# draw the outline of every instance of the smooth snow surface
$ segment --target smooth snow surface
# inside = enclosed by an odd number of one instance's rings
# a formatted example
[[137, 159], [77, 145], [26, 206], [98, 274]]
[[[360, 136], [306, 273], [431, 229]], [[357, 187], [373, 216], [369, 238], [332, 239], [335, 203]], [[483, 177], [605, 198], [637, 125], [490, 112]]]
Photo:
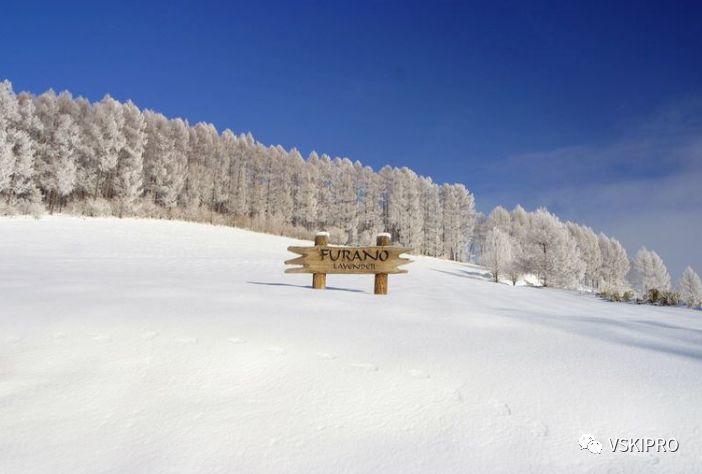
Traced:
[[[283, 275], [286, 247], [300, 241], [222, 227], [167, 221], [48, 217], [40, 220], [0, 218], [0, 472], [301, 472], [699, 472], [702, 459], [702, 311], [608, 303], [578, 293], [491, 283], [479, 267], [421, 257], [408, 266], [409, 275], [390, 275], [389, 296], [372, 296], [373, 276], [329, 275], [327, 291], [311, 290], [311, 275]], [[612, 453], [608, 438], [675, 437], [680, 445], [677, 453]], [[603, 447], [600, 455], [581, 449], [582, 437], [596, 439]]]

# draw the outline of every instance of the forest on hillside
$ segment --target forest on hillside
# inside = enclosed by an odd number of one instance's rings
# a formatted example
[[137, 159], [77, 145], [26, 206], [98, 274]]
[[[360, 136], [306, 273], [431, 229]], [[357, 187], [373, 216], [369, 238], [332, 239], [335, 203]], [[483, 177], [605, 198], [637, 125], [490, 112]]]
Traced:
[[[336, 244], [370, 244], [378, 232], [389, 232], [394, 242], [413, 248], [417, 254], [460, 260], [476, 260], [488, 267], [497, 282], [504, 278], [515, 284], [525, 275], [535, 275], [541, 285], [569, 288], [589, 288], [609, 294], [624, 295], [632, 286], [644, 297], [653, 289], [663, 294], [671, 289], [670, 276], [657, 253], [642, 248], [631, 263], [624, 248], [616, 239], [574, 222], [564, 222], [544, 208], [529, 212], [518, 206], [510, 212], [498, 206], [487, 216], [476, 211], [474, 195], [462, 184], [439, 184], [406, 168], [385, 166], [377, 171], [356, 161], [313, 152], [304, 158], [298, 150], [259, 143], [250, 133], [220, 132], [208, 122], [191, 125], [185, 120], [138, 108], [132, 101], [119, 102], [108, 95], [94, 103], [65, 91], [57, 94], [52, 89], [39, 95], [14, 91], [10, 81], [0, 82], [0, 214], [39, 214], [59, 212], [93, 216], [109, 215], [191, 220], [236, 226], [288, 236], [308, 238], [314, 230], [327, 230]], [[688, 267], [679, 285], [683, 300], [693, 306], [702, 300], [702, 285], [696, 273]]]

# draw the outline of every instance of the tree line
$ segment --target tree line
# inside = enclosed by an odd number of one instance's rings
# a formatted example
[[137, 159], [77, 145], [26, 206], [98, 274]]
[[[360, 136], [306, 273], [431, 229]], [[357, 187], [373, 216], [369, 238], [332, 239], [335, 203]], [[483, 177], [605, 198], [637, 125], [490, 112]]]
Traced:
[[597, 234], [589, 227], [572, 222], [564, 222], [543, 208], [528, 213], [519, 205], [511, 213], [499, 205], [487, 216], [478, 216], [473, 244], [479, 246], [480, 261], [490, 271], [495, 282], [505, 279], [514, 284], [525, 278], [534, 277], [540, 285], [567, 288], [579, 288], [592, 289], [610, 301], [628, 301], [664, 305], [677, 305], [682, 303], [690, 307], [699, 307], [702, 303], [702, 281], [691, 267], [687, 267], [679, 279], [676, 291], [672, 287], [669, 273], [661, 257], [655, 252], [642, 247], [631, 262], [626, 250], [617, 239], [601, 233]]
[[393, 239], [416, 249], [420, 254], [465, 260], [476, 214], [473, 195], [461, 184], [438, 184], [406, 168], [384, 167], [377, 172], [359, 162], [312, 152], [305, 160], [298, 150], [265, 145], [255, 140], [251, 134], [235, 134], [227, 129], [220, 134], [212, 124], [198, 123], [192, 126], [180, 118], [171, 119], [151, 110], [142, 111], [131, 102], [121, 103], [107, 95], [95, 104], [66, 92], [57, 94], [50, 90], [37, 96], [25, 92], [16, 95], [8, 81], [0, 83], [0, 191], [6, 205], [16, 212], [40, 212], [44, 206], [50, 212], [66, 210], [88, 214], [109, 214], [175, 218], [222, 223], [291, 236], [308, 236], [312, 230], [328, 230], [336, 243], [370, 242], [379, 231], [391, 232]]
[[[356, 161], [311, 152], [305, 159], [298, 150], [261, 144], [250, 133], [238, 135], [227, 129], [220, 133], [211, 123], [190, 124], [181, 118], [170, 119], [152, 110], [142, 110], [130, 101], [122, 103], [108, 96], [94, 103], [66, 92], [15, 93], [9, 81], [0, 82], [0, 212], [35, 214], [60, 211], [81, 214], [151, 217], [206, 221], [297, 237], [308, 237], [313, 230], [329, 230], [332, 242], [343, 244], [369, 244], [377, 232], [390, 232], [393, 241], [414, 248], [417, 254], [461, 260], [477, 259], [487, 266], [496, 281], [506, 278], [515, 283], [532, 274], [541, 285], [568, 288], [585, 287], [612, 294], [622, 294], [632, 285], [645, 295], [654, 287], [661, 295], [670, 290], [670, 277], [656, 254], [642, 248], [632, 265], [623, 246], [615, 239], [578, 224], [562, 221], [543, 208], [529, 213], [519, 206], [510, 212], [498, 206], [488, 217], [476, 211], [473, 194], [462, 184], [439, 184], [409, 169], [386, 166], [377, 171]], [[693, 306], [702, 298], [702, 287], [693, 269], [687, 269], [680, 287]]]

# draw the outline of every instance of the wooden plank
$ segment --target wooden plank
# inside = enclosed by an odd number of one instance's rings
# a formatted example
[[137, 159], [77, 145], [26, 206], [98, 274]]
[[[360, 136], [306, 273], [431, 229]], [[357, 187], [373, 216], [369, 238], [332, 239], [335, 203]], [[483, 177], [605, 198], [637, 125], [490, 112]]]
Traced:
[[302, 256], [286, 261], [285, 264], [302, 265], [302, 268], [288, 268], [285, 273], [364, 274], [390, 274], [407, 273], [407, 271], [396, 267], [412, 262], [407, 258], [400, 258], [401, 254], [413, 250], [407, 247], [386, 246], [349, 247], [323, 245], [325, 246], [305, 247], [292, 246], [287, 249]]

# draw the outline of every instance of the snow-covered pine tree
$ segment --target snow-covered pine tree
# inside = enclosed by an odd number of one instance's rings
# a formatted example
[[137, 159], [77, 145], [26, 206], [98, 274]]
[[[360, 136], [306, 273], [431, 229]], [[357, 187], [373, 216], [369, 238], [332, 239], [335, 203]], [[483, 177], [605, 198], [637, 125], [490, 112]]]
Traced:
[[700, 278], [692, 268], [689, 265], [683, 272], [678, 282], [678, 289], [680, 293], [681, 299], [684, 304], [691, 308], [702, 306], [702, 282]]

